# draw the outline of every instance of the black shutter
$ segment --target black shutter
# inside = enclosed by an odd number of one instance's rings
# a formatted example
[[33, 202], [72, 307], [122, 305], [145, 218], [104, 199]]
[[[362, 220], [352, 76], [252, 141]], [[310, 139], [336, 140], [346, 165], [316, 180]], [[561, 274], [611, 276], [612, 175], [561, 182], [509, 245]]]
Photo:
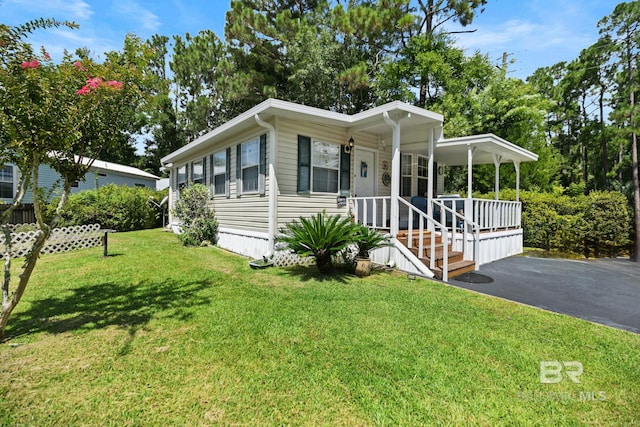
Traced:
[[242, 182], [241, 171], [242, 173], [241, 167], [242, 163], [241, 154], [242, 156], [241, 148], [241, 144], [237, 144], [236, 163], [236, 196], [240, 198], [242, 187]]
[[226, 159], [225, 178], [225, 194], [226, 198], [230, 198], [230, 181], [231, 159], [231, 149], [229, 146], [226, 150], [226, 154], [225, 159]]
[[203, 185], [207, 185], [207, 159], [205, 155], [202, 160], [202, 175]]
[[209, 168], [209, 185], [212, 197], [213, 196], [215, 195], [215, 187], [214, 166], [214, 158], [213, 154], [209, 156], [209, 163], [210, 167]]
[[311, 170], [311, 141], [310, 137], [298, 135], [298, 172], [297, 191], [300, 193], [309, 193], [311, 190], [310, 182]]
[[266, 134], [262, 134], [260, 137], [259, 148], [259, 179], [258, 186], [260, 195], [265, 195], [266, 191], [265, 185], [266, 181], [265, 176], [266, 178]]
[[350, 167], [351, 163], [351, 152], [345, 152], [344, 147], [345, 146], [341, 146], [340, 155], [340, 196], [350, 196], [350, 185], [351, 171]]

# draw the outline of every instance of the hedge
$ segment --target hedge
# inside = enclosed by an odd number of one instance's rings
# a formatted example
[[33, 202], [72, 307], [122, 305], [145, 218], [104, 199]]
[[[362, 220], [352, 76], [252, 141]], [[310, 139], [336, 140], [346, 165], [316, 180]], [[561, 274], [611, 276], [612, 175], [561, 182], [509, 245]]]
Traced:
[[[553, 193], [540, 193], [529, 191], [520, 191], [520, 200], [523, 206], [522, 219], [525, 246], [557, 251], [581, 254], [588, 257], [616, 256], [627, 252], [631, 243], [632, 222], [633, 216], [626, 197], [622, 193], [614, 191], [594, 191], [585, 196], [581, 194], [567, 194], [557, 191]], [[515, 200], [515, 190], [505, 190], [500, 192], [500, 200]], [[479, 195], [479, 197], [494, 197], [489, 195]]]
[[98, 223], [103, 227], [120, 231], [130, 231], [157, 227], [162, 225], [161, 213], [157, 207], [149, 201], [152, 197], [158, 204], [166, 193], [140, 187], [118, 186], [114, 184], [109, 184], [94, 190], [87, 190], [71, 195], [61, 214], [60, 226], [65, 226]]

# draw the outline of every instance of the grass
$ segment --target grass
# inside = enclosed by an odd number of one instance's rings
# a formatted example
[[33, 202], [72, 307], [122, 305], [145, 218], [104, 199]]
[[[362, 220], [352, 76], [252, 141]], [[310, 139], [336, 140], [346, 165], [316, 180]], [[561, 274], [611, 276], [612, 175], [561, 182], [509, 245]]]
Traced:
[[[640, 336], [424, 280], [407, 281], [406, 275], [377, 272], [365, 279], [348, 276], [318, 277], [309, 269], [250, 270], [247, 260], [216, 248], [183, 248], [172, 234], [151, 230], [110, 236], [111, 258], [101, 259], [101, 248], [42, 257], [24, 299], [14, 313], [7, 331], [9, 339], [0, 345], [0, 425], [58, 426], [205, 425], [223, 424], [258, 425], [636, 425], [640, 424]], [[584, 368], [580, 383], [540, 384], [539, 375], [540, 361], [580, 361]]]

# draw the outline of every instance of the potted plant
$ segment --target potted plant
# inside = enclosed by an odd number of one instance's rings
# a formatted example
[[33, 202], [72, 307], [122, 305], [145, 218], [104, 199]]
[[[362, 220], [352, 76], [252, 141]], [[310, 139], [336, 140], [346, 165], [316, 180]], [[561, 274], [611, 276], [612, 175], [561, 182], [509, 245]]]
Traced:
[[371, 266], [370, 251], [389, 245], [386, 235], [374, 229], [371, 229], [361, 224], [358, 224], [354, 233], [354, 243], [357, 249], [355, 273], [359, 276], [362, 277], [370, 275], [371, 271]]

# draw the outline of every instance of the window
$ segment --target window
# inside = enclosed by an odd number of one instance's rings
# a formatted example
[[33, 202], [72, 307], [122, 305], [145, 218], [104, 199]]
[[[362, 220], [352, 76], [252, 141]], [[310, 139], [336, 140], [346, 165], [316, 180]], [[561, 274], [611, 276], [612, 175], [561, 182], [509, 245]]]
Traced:
[[134, 187], [145, 188], [146, 186], [146, 185], [139, 183], [134, 183]]
[[266, 134], [262, 134], [257, 138], [237, 145], [236, 150], [236, 192], [238, 197], [245, 193], [257, 193], [262, 196], [266, 194]]
[[417, 194], [421, 196], [425, 194], [428, 190], [428, 158], [424, 156], [419, 155], [417, 156], [418, 166], [418, 190]]
[[212, 193], [215, 195], [228, 195], [228, 170], [229, 166], [228, 162], [229, 160], [230, 148], [213, 154], [211, 157], [211, 171]]
[[199, 160], [192, 163], [192, 181], [195, 185], [195, 183], [204, 184], [204, 175], [205, 177], [204, 168], [204, 162], [203, 160]]
[[313, 141], [312, 146], [312, 192], [334, 193], [338, 193], [340, 156], [340, 145], [327, 143], [319, 141]]
[[0, 198], [13, 199], [14, 195], [13, 180], [13, 166], [7, 165], [5, 166], [0, 166]]
[[298, 135], [298, 176], [297, 189], [301, 194], [310, 192], [339, 194], [348, 196], [350, 191], [350, 166], [351, 160], [350, 153], [345, 153], [341, 145], [316, 140], [312, 141], [310, 137]]
[[259, 157], [259, 148], [260, 150], [259, 138], [251, 141], [241, 144], [241, 169], [242, 193], [257, 192], [258, 188]]
[[177, 168], [177, 188], [180, 189], [184, 188], [186, 186], [187, 176], [186, 174], [187, 170], [186, 164], [182, 166]]
[[72, 188], [79, 188], [79, 181], [75, 180], [77, 181], [72, 182], [71, 185]]
[[400, 195], [403, 197], [408, 197], [412, 196], [411, 186], [412, 182], [412, 154], [401, 154], [401, 182]]

